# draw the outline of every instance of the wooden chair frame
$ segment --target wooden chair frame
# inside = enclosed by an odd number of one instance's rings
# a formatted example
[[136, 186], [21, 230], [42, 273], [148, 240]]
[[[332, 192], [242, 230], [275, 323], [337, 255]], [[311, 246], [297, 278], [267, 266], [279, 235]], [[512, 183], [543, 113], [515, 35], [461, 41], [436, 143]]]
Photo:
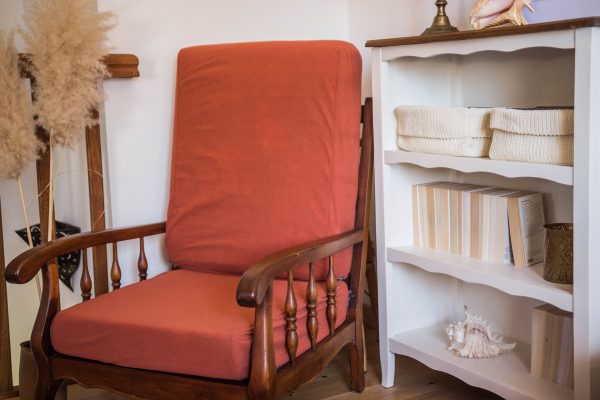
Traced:
[[[117, 242], [140, 239], [140, 253], [138, 264], [140, 280], [146, 280], [148, 265], [144, 251], [144, 237], [165, 233], [165, 223], [79, 234], [50, 242], [27, 251], [16, 258], [8, 266], [4, 275], [9, 283], [26, 284], [41, 270], [43, 278], [43, 288], [40, 306], [31, 336], [31, 346], [38, 370], [35, 399], [53, 399], [63, 381], [73, 381], [90, 388], [101, 388], [120, 393], [150, 399], [275, 399], [295, 390], [298, 386], [312, 379], [344, 348], [349, 348], [351, 368], [351, 389], [360, 392], [364, 389], [364, 346], [362, 305], [365, 269], [368, 245], [369, 208], [372, 179], [373, 139], [372, 108], [371, 99], [367, 99], [362, 109], [363, 128], [355, 225], [352, 231], [285, 250], [268, 257], [250, 267], [241, 277], [237, 289], [237, 301], [240, 306], [255, 308], [255, 321], [249, 378], [242, 381], [231, 381], [129, 368], [59, 354], [53, 349], [50, 339], [50, 326], [60, 307], [59, 279], [55, 259], [58, 255], [83, 249], [82, 297], [84, 301], [91, 297], [91, 282], [85, 249], [113, 244], [113, 261], [111, 272], [113, 291], [120, 287], [121, 273], [117, 252]], [[288, 272], [288, 297], [286, 301], [286, 343], [290, 361], [281, 368], [276, 369], [272, 327], [272, 279]], [[308, 328], [313, 348], [296, 358], [297, 337], [296, 328], [296, 302], [291, 288], [293, 284], [292, 269], [307, 264], [311, 265], [307, 292]], [[335, 330], [335, 287], [337, 283], [333, 270], [332, 254], [353, 246], [353, 256], [349, 278], [350, 298], [346, 320]], [[329, 257], [330, 263], [327, 284], [328, 303], [327, 310], [330, 334], [320, 342], [316, 344], [316, 290], [312, 264], [317, 261]]]

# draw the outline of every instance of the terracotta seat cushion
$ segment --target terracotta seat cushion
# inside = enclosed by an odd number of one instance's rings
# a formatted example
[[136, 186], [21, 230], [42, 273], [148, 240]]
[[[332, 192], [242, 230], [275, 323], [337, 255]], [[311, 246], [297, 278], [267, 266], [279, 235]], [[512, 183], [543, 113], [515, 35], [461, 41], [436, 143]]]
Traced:
[[[177, 270], [165, 273], [149, 280], [131, 285], [59, 312], [51, 326], [51, 341], [57, 352], [68, 355], [128, 367], [223, 379], [240, 380], [248, 378], [254, 317], [254, 309], [240, 307], [235, 299], [239, 276], [207, 273], [185, 270]], [[285, 341], [284, 305], [287, 288], [287, 281], [277, 279], [274, 283], [273, 328], [277, 367], [288, 362]], [[299, 338], [298, 355], [309, 349], [310, 344], [306, 329], [306, 282], [295, 282], [295, 293], [298, 304], [297, 321]], [[326, 297], [324, 283], [318, 283], [318, 296], [319, 341], [328, 334], [326, 315]], [[337, 327], [346, 319], [348, 291], [345, 282], [339, 282], [337, 293]]]

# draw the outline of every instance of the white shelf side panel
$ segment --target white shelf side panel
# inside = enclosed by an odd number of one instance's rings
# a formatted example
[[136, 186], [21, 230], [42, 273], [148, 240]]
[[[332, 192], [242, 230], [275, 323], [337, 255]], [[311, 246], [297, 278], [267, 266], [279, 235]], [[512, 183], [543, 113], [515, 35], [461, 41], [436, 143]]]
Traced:
[[573, 186], [573, 166], [567, 166], [492, 160], [488, 158], [480, 158], [458, 157], [445, 155], [421, 153], [410, 152], [401, 150], [386, 150], [384, 156], [386, 164], [410, 164], [419, 166], [425, 168], [446, 168], [467, 173], [482, 172], [495, 174], [510, 178], [537, 178], [546, 180], [569, 186]]
[[527, 297], [545, 302], [567, 311], [573, 312], [573, 285], [565, 285], [548, 282], [543, 279], [543, 263], [524, 269], [519, 269], [511, 265], [491, 263], [467, 257], [410, 246], [388, 247], [387, 252], [387, 261], [410, 264], [429, 272], [451, 276], [466, 282], [486, 285], [511, 295]]
[[[489, 390], [509, 400], [573, 400], [573, 389], [532, 376], [529, 371], [530, 365], [530, 346], [525, 343], [517, 342], [517, 347], [512, 351], [496, 358], [484, 359], [466, 359], [458, 357], [447, 350], [448, 340], [445, 331], [445, 325], [435, 325], [428, 327], [394, 335], [389, 340], [390, 349], [395, 353], [411, 357], [434, 369], [448, 373], [455, 376], [469, 384]], [[505, 342], [510, 342], [510, 338], [505, 338]]]

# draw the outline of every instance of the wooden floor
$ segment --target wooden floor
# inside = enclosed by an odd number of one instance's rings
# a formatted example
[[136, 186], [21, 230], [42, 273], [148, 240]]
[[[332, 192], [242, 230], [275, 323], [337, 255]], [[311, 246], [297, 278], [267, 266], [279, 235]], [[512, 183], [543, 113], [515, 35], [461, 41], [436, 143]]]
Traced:
[[[325, 370], [312, 382], [305, 385], [296, 393], [287, 397], [286, 400], [323, 400], [327, 399], [344, 400], [360, 399], [365, 400], [382, 400], [401, 399], [420, 400], [424, 399], [433, 400], [500, 400], [501, 398], [487, 391], [469, 386], [458, 379], [441, 372], [435, 371], [416, 361], [406, 357], [397, 356], [395, 382], [394, 387], [387, 389], [381, 387], [377, 340], [373, 322], [366, 313], [365, 318], [368, 361], [368, 371], [366, 377], [366, 388], [362, 394], [349, 392], [349, 368], [348, 355], [344, 353], [339, 354]], [[100, 390], [88, 390], [73, 384], [69, 389], [68, 400], [122, 400], [128, 397], [113, 394]]]

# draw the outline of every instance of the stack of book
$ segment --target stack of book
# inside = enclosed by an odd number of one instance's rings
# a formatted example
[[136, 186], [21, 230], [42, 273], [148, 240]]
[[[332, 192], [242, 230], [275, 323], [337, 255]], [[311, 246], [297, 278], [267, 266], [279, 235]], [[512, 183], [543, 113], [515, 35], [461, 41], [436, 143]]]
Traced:
[[414, 244], [421, 247], [443, 251], [491, 262], [504, 263], [514, 262], [517, 267], [526, 267], [543, 261], [544, 249], [544, 215], [542, 195], [538, 193], [486, 186], [445, 182], [434, 182], [412, 186], [413, 204], [413, 228]]
[[566, 386], [573, 387], [574, 377], [574, 369], [573, 314], [559, 309], [551, 305], [547, 304], [535, 308], [533, 312], [532, 327], [531, 374], [538, 377]]

